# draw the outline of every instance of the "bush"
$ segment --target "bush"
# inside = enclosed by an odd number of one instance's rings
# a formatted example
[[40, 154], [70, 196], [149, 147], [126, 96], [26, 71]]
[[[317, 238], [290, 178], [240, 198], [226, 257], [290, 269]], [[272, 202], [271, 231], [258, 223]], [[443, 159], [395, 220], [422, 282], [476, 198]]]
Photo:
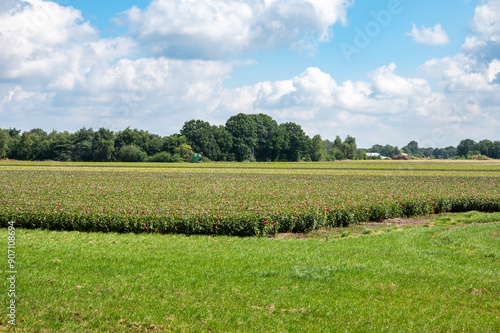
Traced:
[[166, 152], [161, 152], [147, 158], [147, 161], [150, 162], [172, 162], [172, 156], [170, 153]]
[[173, 155], [167, 152], [161, 152], [147, 158], [148, 163], [149, 162], [157, 162], [176, 163], [183, 162], [183, 160], [180, 155], [176, 154]]
[[146, 160], [147, 156], [147, 154], [138, 147], [134, 145], [129, 145], [121, 147], [118, 156], [121, 162], [142, 162]]

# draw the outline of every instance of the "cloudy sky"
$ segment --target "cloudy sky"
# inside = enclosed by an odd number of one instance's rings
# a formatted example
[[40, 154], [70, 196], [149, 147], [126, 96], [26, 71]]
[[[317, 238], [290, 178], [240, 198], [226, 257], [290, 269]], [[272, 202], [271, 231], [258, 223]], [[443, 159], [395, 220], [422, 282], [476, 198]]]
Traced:
[[367, 147], [377, 143], [403, 146], [414, 139], [422, 146], [443, 147], [457, 144], [463, 138], [500, 140], [500, 0], [369, 0], [124, 0], [120, 1], [64, 0], [53, 2], [38, 0], [1, 0], [0, 5], [0, 127], [27, 130], [35, 128], [75, 131], [84, 126], [95, 128], [104, 127], [117, 131], [129, 126], [162, 135], [178, 133], [184, 122], [191, 119], [202, 119], [214, 124], [223, 124], [232, 115], [239, 113], [266, 113], [280, 123], [291, 121], [301, 124], [308, 135], [320, 134], [324, 139], [334, 139], [336, 135], [357, 137], [358, 146]]

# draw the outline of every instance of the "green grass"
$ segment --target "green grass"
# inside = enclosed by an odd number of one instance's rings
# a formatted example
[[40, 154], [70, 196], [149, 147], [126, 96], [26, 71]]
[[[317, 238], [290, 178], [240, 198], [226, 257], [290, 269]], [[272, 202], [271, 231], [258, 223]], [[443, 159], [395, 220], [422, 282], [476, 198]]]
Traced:
[[483, 213], [476, 211], [471, 211], [465, 213], [445, 214], [438, 216], [434, 217], [433, 220], [436, 225], [451, 225], [477, 223], [488, 223], [493, 222], [500, 221], [500, 212], [490, 213]]
[[[361, 232], [358, 236], [307, 240], [263, 238], [244, 238], [142, 234], [112, 234], [46, 231], [17, 229], [17, 288], [18, 293], [17, 332], [93, 332], [97, 331], [120, 332], [162, 331], [185, 332], [461, 332], [500, 332], [500, 223], [483, 225], [467, 225], [460, 227], [400, 228], [391, 232]], [[0, 329], [7, 329], [6, 305], [0, 308]], [[7, 231], [3, 228], [0, 232], [0, 248], [7, 249]], [[7, 292], [1, 292], [0, 303], [7, 304]], [[6, 278], [1, 278], [0, 289], [7, 290]]]

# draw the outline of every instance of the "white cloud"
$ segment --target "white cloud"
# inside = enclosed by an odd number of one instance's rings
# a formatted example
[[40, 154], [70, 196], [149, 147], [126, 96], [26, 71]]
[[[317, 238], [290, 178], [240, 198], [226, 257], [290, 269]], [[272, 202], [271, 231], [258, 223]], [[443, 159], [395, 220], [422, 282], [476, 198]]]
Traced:
[[396, 65], [394, 62], [389, 65], [380, 67], [372, 73], [373, 86], [376, 93], [382, 96], [393, 97], [408, 97], [417, 93], [430, 94], [431, 89], [426, 80], [414, 78], [408, 79], [398, 76], [394, 72]]
[[70, 7], [61, 6], [55, 3], [38, 0], [29, 0], [25, 1], [17, 1], [17, 7], [12, 0], [0, 13], [0, 56], [0, 77], [6, 79], [31, 85], [36, 77], [36, 83], [43, 83], [44, 88], [60, 90], [72, 90], [78, 85], [85, 85], [85, 76], [101, 63], [105, 63], [130, 53], [134, 46], [134, 42], [130, 38], [99, 39], [97, 30], [82, 19], [81, 12]]
[[500, 42], [500, 1], [496, 0], [490, 0], [481, 5], [476, 7], [475, 14], [474, 18], [472, 22], [472, 29], [477, 33], [481, 34], [482, 38], [491, 41], [496, 42]]
[[273, 82], [266, 82], [227, 91], [225, 98], [220, 100], [220, 108], [228, 106], [230, 112], [266, 112], [271, 114], [279, 120], [291, 119], [297, 121], [305, 119], [317, 119], [322, 116], [329, 117], [340, 112], [377, 115], [393, 114], [399, 114], [407, 112], [416, 112], [416, 108], [425, 102], [426, 98], [432, 97], [432, 90], [425, 79], [409, 79], [401, 77], [395, 74], [395, 63], [379, 68], [372, 73], [370, 82], [362, 81], [353, 82], [348, 80], [339, 84], [328, 74], [317, 68], [308, 68], [301, 74], [289, 80]]
[[123, 13], [125, 17], [116, 21], [130, 25], [131, 34], [140, 42], [147, 45], [153, 53], [178, 58], [216, 58], [284, 46], [299, 47], [303, 44], [308, 49], [312, 39], [320, 42], [329, 40], [332, 34], [331, 26], [337, 22], [346, 23], [346, 8], [351, 5], [351, 1], [338, 0], [190, 0], [154, 0], [145, 11], [134, 7]]
[[428, 45], [444, 45], [450, 42], [449, 38], [447, 34], [442, 27], [441, 24], [436, 24], [433, 28], [429, 27], [422, 26], [419, 30], [414, 23], [412, 23], [413, 27], [411, 31], [406, 33], [406, 35], [412, 37], [415, 42]]

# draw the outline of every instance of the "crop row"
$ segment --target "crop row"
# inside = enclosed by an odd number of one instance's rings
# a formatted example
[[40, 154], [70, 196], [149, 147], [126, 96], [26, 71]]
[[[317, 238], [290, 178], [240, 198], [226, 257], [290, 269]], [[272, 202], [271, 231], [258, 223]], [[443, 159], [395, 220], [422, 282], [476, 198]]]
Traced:
[[81, 167], [94, 168], [106, 167], [143, 168], [171, 168], [194, 169], [268, 169], [289, 169], [294, 170], [298, 169], [315, 170], [400, 170], [407, 171], [412, 170], [433, 171], [493, 171], [500, 172], [500, 163], [498, 160], [484, 161], [392, 161], [367, 160], [363, 161], [313, 162], [309, 163], [283, 162], [265, 162], [245, 163], [227, 162], [205, 163], [167, 163], [139, 162], [135, 163], [115, 162], [108, 162], [104, 163], [98, 162], [65, 162], [45, 161], [41, 162], [23, 161], [4, 161], [0, 162], [0, 167], [5, 166], [20, 166], [27, 167], [40, 166], [61, 167], [65, 168], [72, 167], [77, 168]]
[[500, 211], [500, 178], [491, 177], [383, 176], [308, 174], [295, 175], [291, 174], [240, 173], [162, 172], [92, 172], [76, 170], [62, 172], [14, 170], [0, 172], [0, 226], [5, 227], [8, 221], [16, 220], [18, 227], [60, 230], [73, 230], [107, 232], [141, 232], [230, 235], [247, 236], [273, 234], [280, 232], [306, 232], [322, 226], [346, 226], [351, 223], [367, 221], [378, 221], [388, 218], [416, 216], [442, 212], [475, 210], [484, 211]]

